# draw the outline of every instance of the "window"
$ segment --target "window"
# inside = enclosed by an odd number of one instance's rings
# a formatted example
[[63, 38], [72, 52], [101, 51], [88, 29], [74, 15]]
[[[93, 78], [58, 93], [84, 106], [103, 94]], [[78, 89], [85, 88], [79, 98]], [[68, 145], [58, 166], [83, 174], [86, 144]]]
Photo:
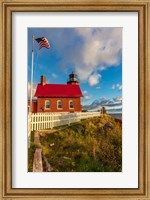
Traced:
[[70, 100], [69, 103], [69, 107], [70, 109], [74, 108], [74, 104], [73, 100]]
[[51, 101], [47, 100], [45, 102], [45, 109], [50, 109], [50, 102]]
[[57, 109], [62, 109], [62, 102], [63, 101], [59, 100], [57, 102]]

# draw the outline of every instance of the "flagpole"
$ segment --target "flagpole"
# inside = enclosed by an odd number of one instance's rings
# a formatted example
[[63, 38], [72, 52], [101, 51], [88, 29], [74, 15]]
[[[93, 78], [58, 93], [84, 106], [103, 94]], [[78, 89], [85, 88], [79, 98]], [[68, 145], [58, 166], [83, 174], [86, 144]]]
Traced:
[[31, 78], [30, 91], [30, 112], [32, 112], [32, 96], [33, 82], [33, 74], [34, 60], [34, 34], [32, 37], [32, 59], [31, 72]]

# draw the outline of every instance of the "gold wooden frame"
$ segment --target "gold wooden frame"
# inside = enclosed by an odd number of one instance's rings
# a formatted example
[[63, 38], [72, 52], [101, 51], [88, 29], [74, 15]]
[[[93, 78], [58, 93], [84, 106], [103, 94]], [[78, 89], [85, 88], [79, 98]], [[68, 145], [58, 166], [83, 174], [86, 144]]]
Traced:
[[[2, 28], [0, 31], [0, 53], [0, 67], [1, 77], [0, 81], [1, 93], [0, 103], [1, 117], [0, 130], [2, 130], [0, 136], [0, 189], [0, 195], [1, 199], [32, 199], [36, 198], [41, 199], [45, 199], [49, 198], [53, 199], [101, 199], [99, 198], [106, 199], [144, 199], [142, 200], [150, 199], [150, 186], [149, 188], [150, 180], [148, 170], [150, 170], [150, 156], [148, 156], [148, 151], [150, 154], [150, 141], [149, 132], [150, 130], [148, 125], [150, 122], [150, 110], [148, 96], [149, 98], [150, 80], [150, 71], [147, 66], [150, 65], [150, 39], [149, 41], [150, 31], [149, 23], [150, 17], [150, 0], [120, 0], [116, 1], [112, 0], [72, 0], [74, 1], [66, 0], [25, 0], [1, 0], [0, 7], [0, 12], [1, 18], [0, 24]], [[11, 61], [11, 45], [12, 41], [11, 34], [11, 18], [12, 12], [18, 12], [31, 11], [35, 11], [39, 12], [44, 11], [114, 11], [118, 12], [119, 11], [123, 12], [127, 11], [138, 12], [139, 20], [139, 93], [139, 166], [139, 185], [138, 189], [12, 189], [11, 184], [11, 135]]]

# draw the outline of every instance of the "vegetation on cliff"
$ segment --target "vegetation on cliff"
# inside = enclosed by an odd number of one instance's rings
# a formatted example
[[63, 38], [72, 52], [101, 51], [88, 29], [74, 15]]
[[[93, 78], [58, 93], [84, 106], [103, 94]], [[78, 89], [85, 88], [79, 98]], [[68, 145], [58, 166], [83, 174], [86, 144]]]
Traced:
[[[51, 133], [46, 133], [41, 135], [40, 139], [42, 147], [43, 160], [47, 160], [50, 165], [53, 172], [118, 172], [122, 171], [122, 120], [118, 119], [106, 115], [102, 117], [96, 117], [84, 120], [79, 123], [68, 126], [58, 128], [57, 130]], [[47, 170], [46, 166], [44, 162], [44, 171], [48, 171]]]

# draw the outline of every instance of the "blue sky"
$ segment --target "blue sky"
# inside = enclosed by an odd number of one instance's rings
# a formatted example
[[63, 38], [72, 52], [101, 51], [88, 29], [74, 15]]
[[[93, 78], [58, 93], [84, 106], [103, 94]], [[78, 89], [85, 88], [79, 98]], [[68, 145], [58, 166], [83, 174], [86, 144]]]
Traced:
[[32, 40], [32, 34], [36, 38], [44, 36], [49, 40], [51, 46], [50, 49], [43, 48], [39, 50], [38, 44], [35, 40], [34, 49], [34, 88], [35, 90], [36, 84], [40, 82], [40, 76], [44, 74], [47, 78], [47, 83], [63, 84], [66, 83], [69, 74], [73, 71], [77, 74], [80, 83], [80, 87], [84, 96], [82, 100], [82, 105], [90, 104], [96, 99], [103, 98], [110, 99], [120, 97], [118, 98], [122, 98], [122, 28], [28, 28], [28, 89], [30, 89], [30, 78], [31, 62]]

